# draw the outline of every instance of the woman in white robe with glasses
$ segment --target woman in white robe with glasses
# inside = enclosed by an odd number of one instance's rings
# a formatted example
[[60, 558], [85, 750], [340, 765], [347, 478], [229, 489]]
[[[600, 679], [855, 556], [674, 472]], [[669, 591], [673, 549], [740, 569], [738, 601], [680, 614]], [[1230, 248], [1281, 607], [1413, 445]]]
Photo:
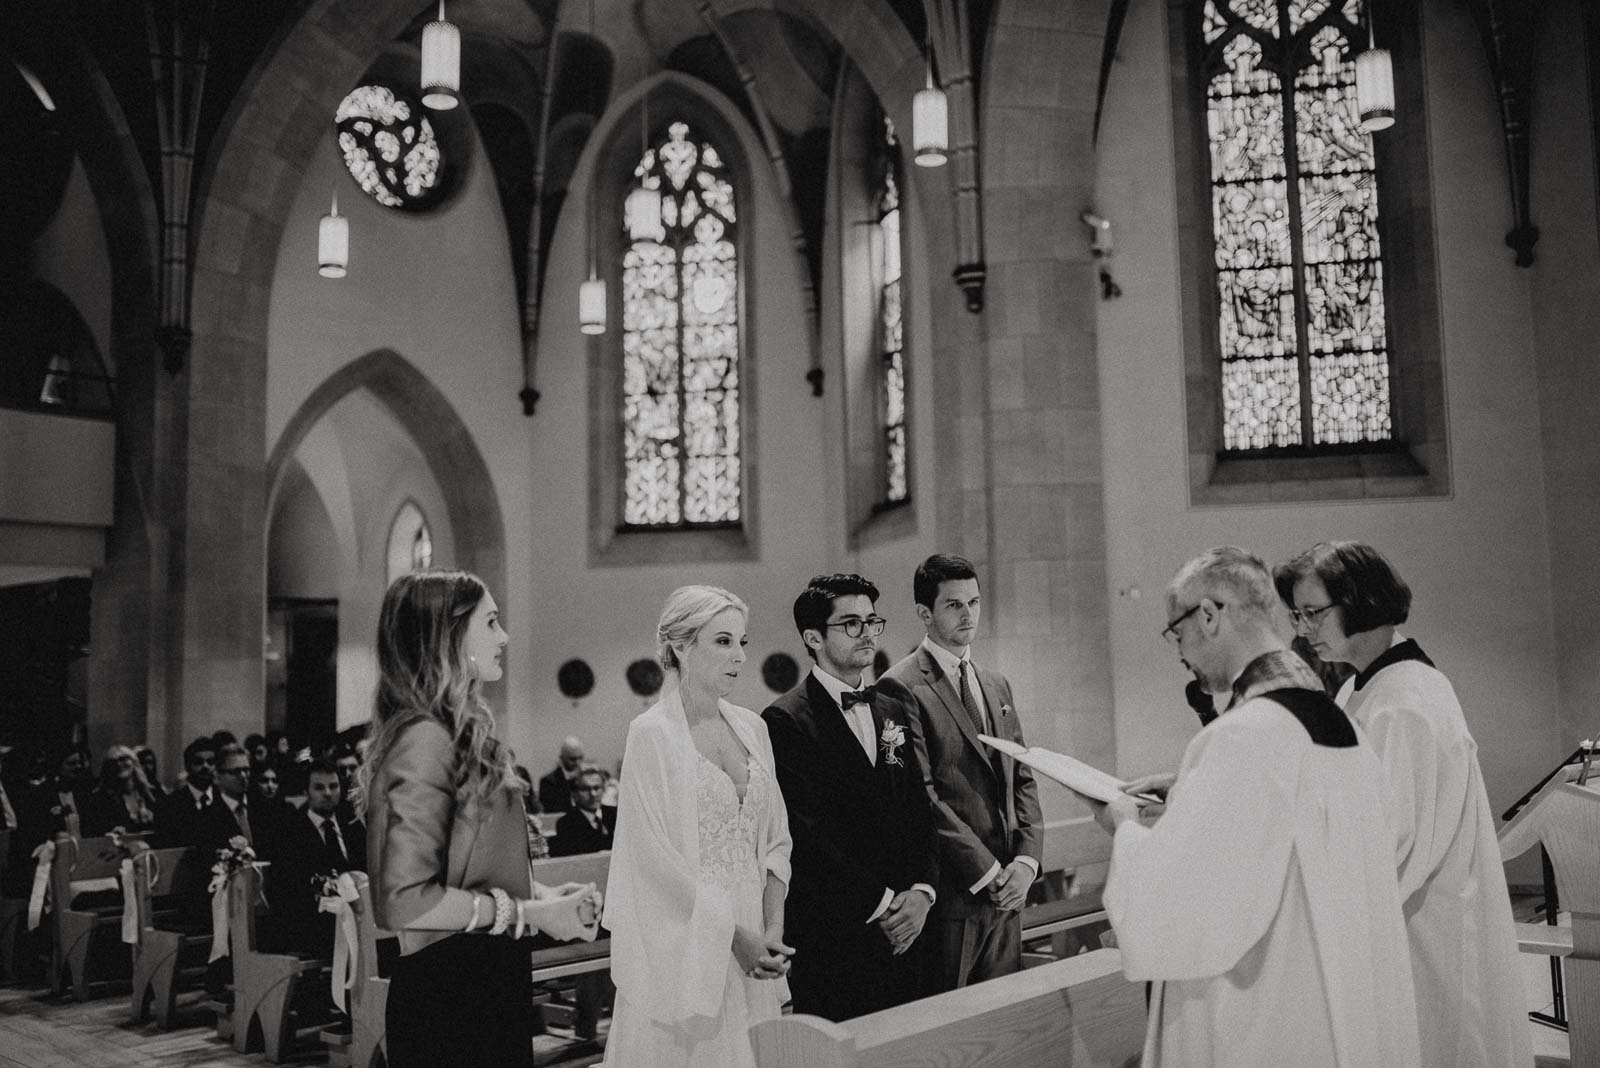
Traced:
[[1275, 577], [1280, 594], [1291, 605], [1297, 628], [1322, 660], [1350, 664], [1358, 673], [1344, 684], [1335, 699], [1368, 738], [1384, 765], [1389, 816], [1395, 838], [1396, 862], [1411, 955], [1424, 1065], [1430, 1068], [1521, 1068], [1533, 1063], [1513, 922], [1495, 826], [1471, 733], [1453, 687], [1417, 644], [1396, 631], [1409, 617], [1411, 590], [1379, 551], [1358, 542], [1319, 543], [1279, 568]]

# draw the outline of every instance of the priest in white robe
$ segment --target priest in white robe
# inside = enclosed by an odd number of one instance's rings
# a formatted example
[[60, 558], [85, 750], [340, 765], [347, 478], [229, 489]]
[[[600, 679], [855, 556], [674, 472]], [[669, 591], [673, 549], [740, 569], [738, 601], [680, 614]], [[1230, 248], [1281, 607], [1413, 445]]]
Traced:
[[1413, 1068], [1420, 1063], [1416, 1008], [1377, 758], [1321, 687], [1314, 672], [1286, 648], [1287, 618], [1264, 563], [1241, 549], [1214, 549], [1181, 568], [1169, 589], [1167, 636], [1209, 691], [1233, 693], [1232, 705], [1190, 743], [1158, 823], [1142, 826], [1132, 797], [1094, 806], [1096, 816], [1114, 835], [1114, 853], [1104, 898], [1130, 980], [1153, 980], [1143, 1068], [1371, 1068]]
[[1430, 1068], [1524, 1068], [1533, 1061], [1513, 920], [1495, 824], [1472, 737], [1453, 686], [1416, 643], [1395, 630], [1408, 619], [1412, 591], [1378, 550], [1356, 542], [1319, 543], [1279, 570], [1278, 586], [1289, 589], [1297, 624], [1322, 659], [1351, 664], [1358, 673], [1344, 684], [1336, 700], [1363, 732], [1382, 760], [1402, 903], [1408, 931], [1424, 1062]]

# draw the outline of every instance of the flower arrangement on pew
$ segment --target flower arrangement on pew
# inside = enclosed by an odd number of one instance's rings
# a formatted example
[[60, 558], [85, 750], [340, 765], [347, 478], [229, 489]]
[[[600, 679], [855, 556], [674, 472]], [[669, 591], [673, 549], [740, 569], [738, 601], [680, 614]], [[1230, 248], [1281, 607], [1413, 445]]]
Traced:
[[347, 992], [353, 987], [359, 954], [358, 931], [352, 904], [360, 897], [354, 873], [330, 871], [311, 875], [311, 884], [317, 890], [319, 911], [332, 913], [336, 919], [332, 966], [333, 981], [330, 985], [334, 1005], [342, 1012], [347, 1012]]
[[[227, 846], [217, 850], [217, 859], [211, 867], [212, 877], [207, 889], [212, 901], [211, 910], [213, 931], [212, 946], [208, 960], [214, 961], [230, 954], [230, 909], [228, 887], [234, 877], [249, 867], [259, 872], [267, 866], [265, 862], [258, 861], [254, 850], [242, 835], [235, 835], [228, 840]], [[258, 883], [257, 894], [260, 903], [266, 903]]]

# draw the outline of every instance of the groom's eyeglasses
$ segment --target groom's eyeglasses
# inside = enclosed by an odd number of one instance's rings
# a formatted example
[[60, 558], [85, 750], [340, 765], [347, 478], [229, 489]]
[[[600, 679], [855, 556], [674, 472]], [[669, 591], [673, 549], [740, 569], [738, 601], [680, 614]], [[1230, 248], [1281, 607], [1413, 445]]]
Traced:
[[835, 628], [842, 629], [848, 638], [860, 638], [864, 633], [876, 637], [883, 633], [887, 624], [887, 620], [881, 617], [873, 616], [865, 619], [859, 618], [851, 618], [836, 622], [828, 622], [823, 625], [824, 629], [829, 628]]

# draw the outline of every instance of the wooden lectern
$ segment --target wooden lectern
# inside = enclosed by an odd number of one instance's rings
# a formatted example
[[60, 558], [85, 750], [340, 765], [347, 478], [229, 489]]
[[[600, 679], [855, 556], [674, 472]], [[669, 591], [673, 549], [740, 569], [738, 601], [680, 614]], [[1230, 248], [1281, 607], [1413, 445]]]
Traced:
[[1519, 814], [1499, 831], [1502, 859], [1510, 859], [1541, 843], [1551, 858], [1560, 895], [1572, 916], [1572, 949], [1565, 956], [1565, 993], [1572, 1068], [1600, 1068], [1600, 781], [1579, 786], [1580, 767], [1563, 767], [1535, 795]]

